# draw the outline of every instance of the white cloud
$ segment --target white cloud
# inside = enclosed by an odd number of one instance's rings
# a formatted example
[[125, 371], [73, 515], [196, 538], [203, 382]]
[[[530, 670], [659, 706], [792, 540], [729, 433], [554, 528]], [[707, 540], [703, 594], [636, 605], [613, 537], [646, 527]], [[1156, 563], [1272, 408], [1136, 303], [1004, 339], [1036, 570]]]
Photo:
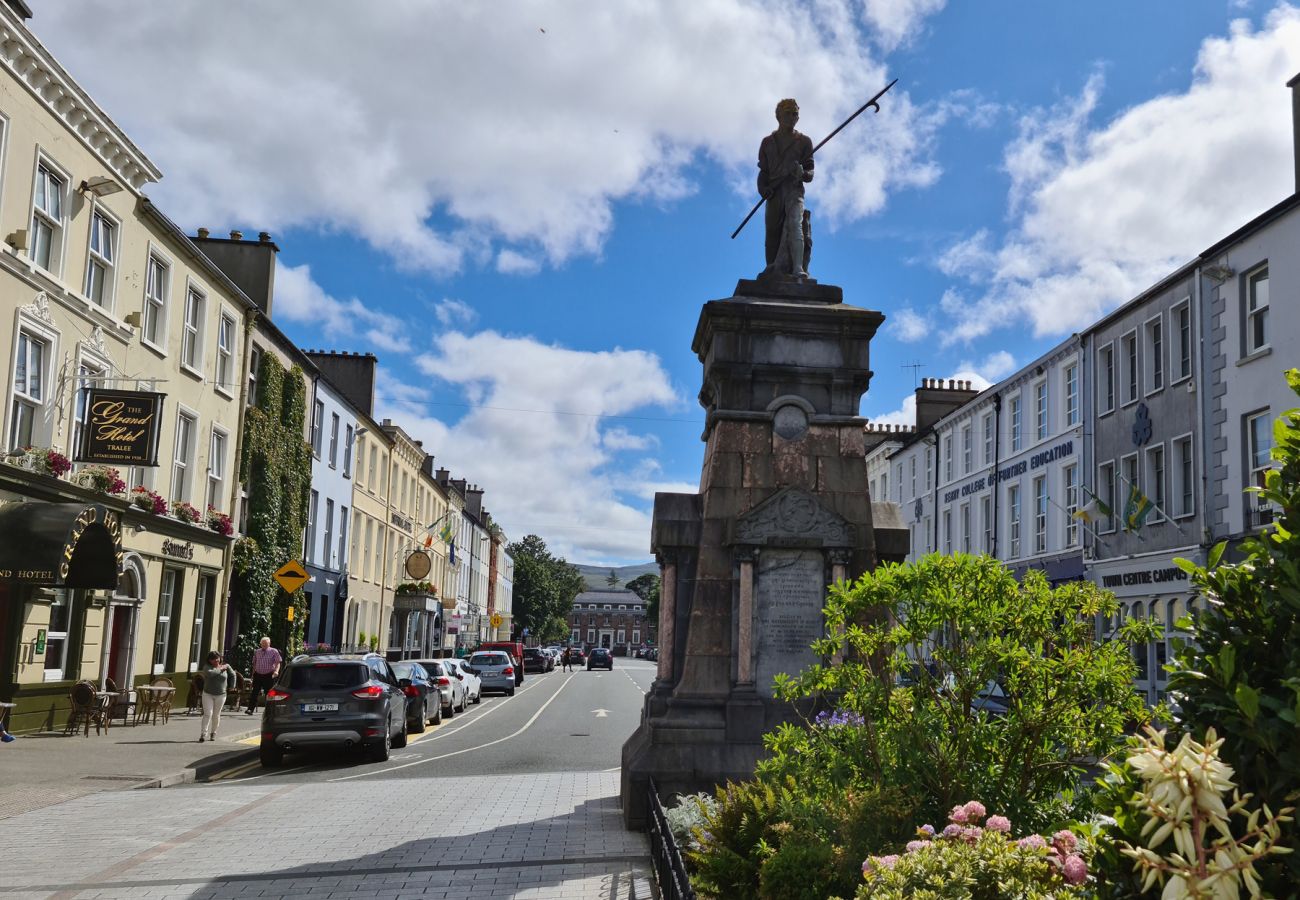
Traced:
[[944, 7], [946, 0], [865, 0], [864, 9], [865, 17], [875, 31], [876, 40], [886, 49], [892, 49], [910, 38], [925, 18], [938, 12]]
[[[408, 269], [446, 274], [483, 261], [516, 273], [599, 251], [613, 227], [614, 203], [629, 200], [667, 202], [690, 194], [704, 159], [724, 165], [747, 198], [752, 194], [753, 157], [761, 136], [774, 127], [772, 107], [778, 97], [797, 96], [805, 110], [803, 127], [819, 137], [886, 83], [880, 52], [905, 40], [942, 6], [941, 0], [836, 0], [789, 6], [764, 0], [664, 0], [659, 3], [586, 5], [540, 0], [517, 5], [507, 16], [492, 2], [374, 3], [359, 12], [354, 0], [313, 0], [309, 14], [300, 4], [234, 0], [222, 3], [140, 4], [130, 16], [106, 15], [94, 0], [44, 4], [33, 26], [43, 40], [167, 174], [151, 193], [174, 219], [188, 226], [318, 229], [355, 235]], [[898, 86], [887, 99], [889, 110], [866, 127], [848, 129], [826, 150], [818, 206], [831, 224], [880, 210], [894, 189], [932, 183], [938, 170], [929, 157], [933, 133]], [[85, 39], [89, 20], [95, 21], [95, 40]]]
[[408, 327], [400, 318], [381, 312], [353, 297], [343, 300], [333, 297], [312, 279], [310, 265], [290, 266], [277, 263], [273, 312], [276, 319], [312, 324], [322, 329], [325, 335], [332, 338], [351, 337], [363, 339], [365, 345], [400, 353], [409, 352], [412, 348], [407, 337]]
[[910, 308], [904, 308], [892, 314], [887, 320], [892, 324], [891, 332], [897, 340], [909, 343], [922, 340], [930, 334], [931, 324], [927, 317], [917, 313]]
[[940, 259], [940, 271], [966, 279], [968, 287], [949, 290], [939, 306], [953, 322], [944, 343], [973, 340], [998, 328], [1020, 328], [1028, 322], [1036, 336], [1060, 335], [1087, 325], [1294, 191], [1290, 99], [1285, 83], [1300, 67], [1300, 9], [1280, 4], [1257, 31], [1245, 20], [1233, 22], [1227, 35], [1203, 41], [1189, 88], [1143, 102], [1096, 126], [1091, 122], [1104, 86], [1100, 75], [1092, 75], [1078, 97], [1023, 117], [1018, 138], [1005, 150], [1004, 165], [1010, 178], [1009, 205], [1013, 226], [1000, 243], [980, 232], [957, 243]]
[[430, 392], [381, 374], [376, 399], [382, 415], [391, 416], [438, 458], [436, 464], [485, 487], [485, 504], [513, 540], [533, 531], [542, 536], [553, 551], [573, 561], [646, 558], [649, 553], [649, 506], [630, 499], [645, 500], [644, 485], [658, 464], [636, 455], [657, 445], [653, 434], [636, 434], [627, 425], [609, 419], [647, 407], [678, 408], [685, 402], [676, 395], [658, 357], [636, 349], [586, 352], [489, 331], [470, 334], [453, 331], [437, 336], [431, 349], [415, 358], [419, 371], [441, 383], [437, 392], [457, 391], [469, 408], [446, 416], [426, 400]]
[[498, 271], [503, 274], [530, 275], [540, 271], [542, 265], [541, 261], [533, 257], [508, 249], [504, 249], [498, 252], [496, 266]]
[[436, 304], [434, 311], [438, 322], [445, 327], [472, 325], [477, 319], [477, 314], [475, 310], [463, 301], [450, 298], [446, 298]]

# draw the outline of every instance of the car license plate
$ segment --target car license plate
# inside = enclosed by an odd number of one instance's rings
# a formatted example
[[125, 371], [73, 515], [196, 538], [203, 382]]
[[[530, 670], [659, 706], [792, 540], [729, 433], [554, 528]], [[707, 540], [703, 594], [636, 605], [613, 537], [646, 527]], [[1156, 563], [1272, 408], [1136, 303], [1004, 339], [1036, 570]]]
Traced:
[[308, 703], [302, 705], [302, 712], [306, 713], [327, 712], [333, 712], [338, 710], [338, 703]]

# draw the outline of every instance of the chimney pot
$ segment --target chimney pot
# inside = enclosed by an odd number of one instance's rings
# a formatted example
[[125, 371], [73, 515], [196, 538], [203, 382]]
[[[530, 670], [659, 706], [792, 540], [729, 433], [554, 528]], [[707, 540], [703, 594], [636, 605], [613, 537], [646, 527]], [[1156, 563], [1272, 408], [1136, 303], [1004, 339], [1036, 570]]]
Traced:
[[258, 236], [259, 242], [265, 243], [270, 242], [271, 236], [269, 232], [265, 231], [261, 231]]
[[233, 240], [238, 241], [243, 239], [243, 235], [242, 231], [236, 230], [230, 230], [230, 239]]
[[197, 229], [197, 237], [201, 239], [205, 239], [209, 237], [210, 232], [208, 228], [201, 227]]

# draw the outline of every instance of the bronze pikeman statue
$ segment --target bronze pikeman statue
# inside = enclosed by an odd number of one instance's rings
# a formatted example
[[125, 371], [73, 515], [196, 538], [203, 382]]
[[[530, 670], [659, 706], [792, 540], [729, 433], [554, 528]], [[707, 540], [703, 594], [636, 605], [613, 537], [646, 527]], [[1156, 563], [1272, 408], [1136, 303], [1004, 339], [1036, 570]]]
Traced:
[[799, 116], [799, 106], [793, 98], [780, 100], [775, 109], [778, 128], [762, 140], [759, 150], [757, 187], [761, 196], [767, 198], [765, 251], [766, 267], [760, 277], [777, 274], [799, 278], [806, 277], [806, 269], [811, 253], [811, 239], [808, 213], [804, 208], [804, 184], [812, 181], [814, 174], [813, 144], [810, 138], [795, 129]]
[[896, 83], [895, 79], [814, 146], [809, 138], [795, 129], [799, 116], [799, 107], [794, 99], [783, 99], [776, 106], [777, 129], [762, 140], [758, 156], [759, 173], [757, 183], [760, 199], [731, 235], [733, 240], [763, 204], [767, 203], [765, 251], [766, 267], [758, 278], [780, 278], [806, 279], [812, 244], [809, 215], [803, 206], [804, 184], [813, 180], [814, 154], [867, 108], [879, 112], [878, 100]]

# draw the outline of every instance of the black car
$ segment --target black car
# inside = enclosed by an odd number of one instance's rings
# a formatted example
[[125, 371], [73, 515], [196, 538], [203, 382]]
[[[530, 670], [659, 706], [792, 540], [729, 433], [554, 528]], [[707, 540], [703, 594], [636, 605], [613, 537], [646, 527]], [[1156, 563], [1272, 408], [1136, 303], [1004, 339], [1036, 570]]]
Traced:
[[260, 760], [263, 766], [279, 766], [286, 751], [322, 747], [358, 748], [369, 752], [376, 761], [388, 760], [391, 747], [401, 748], [407, 744], [407, 695], [386, 659], [376, 654], [299, 656], [286, 664], [275, 685], [267, 693], [261, 728]]
[[586, 664], [587, 671], [596, 668], [605, 668], [612, 671], [613, 667], [613, 656], [611, 652], [608, 648], [600, 647], [592, 649], [587, 659]]
[[554, 664], [553, 659], [540, 648], [525, 648], [523, 652], [523, 662], [526, 673], [552, 671]]
[[407, 715], [408, 731], [412, 733], [423, 733], [426, 729], [426, 723], [437, 725], [442, 722], [442, 704], [439, 689], [422, 666], [412, 662], [395, 662], [391, 665], [407, 697]]

